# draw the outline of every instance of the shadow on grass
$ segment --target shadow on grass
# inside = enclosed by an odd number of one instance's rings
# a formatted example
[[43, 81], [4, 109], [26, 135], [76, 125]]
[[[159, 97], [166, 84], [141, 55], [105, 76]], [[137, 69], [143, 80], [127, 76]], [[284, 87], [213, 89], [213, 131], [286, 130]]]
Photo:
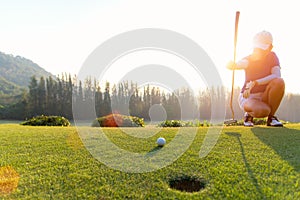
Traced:
[[298, 172], [300, 172], [300, 130], [285, 128], [278, 128], [256, 127], [251, 129], [255, 136], [258, 138], [264, 143], [273, 149], [281, 158], [285, 160]]
[[260, 195], [261, 198], [264, 198], [264, 195], [258, 183], [258, 181], [252, 170], [250, 165], [245, 155], [245, 150], [243, 144], [240, 139], [241, 135], [240, 133], [232, 132], [227, 132], [226, 134], [229, 136], [236, 138], [237, 141], [240, 147], [242, 158], [246, 169], [249, 177], [252, 181], [257, 191]]
[[164, 147], [158, 146], [157, 146], [155, 147], [148, 152], [151, 153], [155, 153]]

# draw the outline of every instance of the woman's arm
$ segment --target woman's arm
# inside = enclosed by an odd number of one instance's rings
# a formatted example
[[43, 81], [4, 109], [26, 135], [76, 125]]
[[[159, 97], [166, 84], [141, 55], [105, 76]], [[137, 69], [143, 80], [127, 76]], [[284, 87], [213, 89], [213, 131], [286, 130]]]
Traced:
[[256, 84], [258, 85], [262, 85], [267, 84], [272, 80], [275, 78], [279, 78], [281, 77], [281, 73], [280, 68], [279, 66], [274, 66], [271, 71], [271, 74], [267, 76], [260, 79], [256, 80]]
[[243, 59], [241, 60], [236, 63], [235, 63], [232, 61], [229, 62], [226, 67], [228, 68], [226, 69], [235, 70], [239, 70], [246, 69], [248, 66], [248, 61], [247, 59]]
[[280, 66], [276, 66], [272, 68], [271, 73], [271, 74], [263, 78], [248, 82], [246, 85], [245, 92], [244, 90], [243, 96], [244, 98], [248, 98], [250, 94], [250, 92], [255, 85], [262, 85], [267, 84], [272, 80], [276, 78], [280, 78], [281, 76]]

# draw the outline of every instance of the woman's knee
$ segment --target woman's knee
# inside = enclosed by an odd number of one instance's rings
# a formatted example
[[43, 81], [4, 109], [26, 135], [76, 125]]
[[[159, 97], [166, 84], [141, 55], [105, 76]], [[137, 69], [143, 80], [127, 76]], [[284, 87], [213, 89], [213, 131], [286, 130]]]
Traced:
[[246, 102], [244, 105], [244, 111], [247, 112], [251, 113], [253, 117], [258, 118], [262, 118], [268, 116], [271, 111], [271, 108], [266, 104], [262, 102], [254, 102], [256, 103], [250, 102]]
[[281, 78], [276, 78], [272, 80], [269, 84], [270, 87], [272, 88], [276, 88], [278, 90], [284, 90], [285, 88], [285, 83], [283, 79]]

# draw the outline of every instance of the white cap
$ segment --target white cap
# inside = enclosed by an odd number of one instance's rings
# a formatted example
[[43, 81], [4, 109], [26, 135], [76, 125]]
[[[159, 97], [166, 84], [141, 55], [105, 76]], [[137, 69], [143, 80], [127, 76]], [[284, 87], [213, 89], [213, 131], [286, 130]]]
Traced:
[[271, 44], [272, 44], [273, 40], [273, 38], [270, 32], [264, 31], [258, 33], [254, 36], [253, 41], [253, 47], [255, 48], [259, 48], [264, 50], [268, 49]]

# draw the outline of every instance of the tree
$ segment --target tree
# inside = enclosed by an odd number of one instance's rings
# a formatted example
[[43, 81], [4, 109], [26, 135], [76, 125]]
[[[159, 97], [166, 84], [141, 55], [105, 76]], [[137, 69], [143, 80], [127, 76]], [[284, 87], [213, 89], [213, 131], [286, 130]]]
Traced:
[[47, 107], [46, 100], [47, 102], [46, 93], [46, 85], [44, 77], [40, 77], [40, 80], [38, 84], [37, 93], [37, 99], [38, 99], [37, 101], [38, 105], [37, 103], [38, 113], [36, 114], [41, 115], [46, 113], [46, 105]]
[[97, 88], [95, 94], [95, 104], [96, 116], [98, 117], [103, 116], [102, 111], [103, 113], [103, 107], [102, 109], [103, 103], [103, 97], [100, 86], [97, 86]]
[[37, 106], [38, 106], [38, 84], [37, 80], [35, 76], [33, 76], [30, 81], [29, 88], [29, 98], [28, 107], [29, 115], [32, 116], [38, 115], [38, 112], [39, 110]]
[[110, 86], [109, 82], [106, 82], [105, 90], [104, 95], [103, 104], [102, 109], [103, 107], [103, 113], [101, 114], [106, 115], [113, 113], [112, 112], [111, 105], [110, 90]]

